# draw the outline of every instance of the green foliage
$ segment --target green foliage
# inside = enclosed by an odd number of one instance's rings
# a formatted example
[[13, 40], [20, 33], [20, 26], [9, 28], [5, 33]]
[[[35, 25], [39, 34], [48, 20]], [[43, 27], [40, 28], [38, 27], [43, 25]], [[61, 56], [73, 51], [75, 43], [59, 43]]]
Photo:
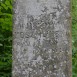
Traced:
[[0, 9], [0, 27], [3, 27], [1, 28], [7, 30], [11, 31], [12, 30], [11, 26], [12, 28], [12, 1], [10, 0], [3, 0], [1, 1], [0, 2], [0, 6], [1, 4]]
[[72, 53], [73, 51], [72, 56], [72, 69], [73, 71], [72, 70], [73, 74], [72, 72], [73, 76], [71, 77], [77, 77], [77, 0], [72, 0]]
[[12, 0], [0, 0], [0, 77], [11, 77], [11, 73], [12, 61], [12, 54], [11, 56], [12, 52], [11, 53], [12, 49]]

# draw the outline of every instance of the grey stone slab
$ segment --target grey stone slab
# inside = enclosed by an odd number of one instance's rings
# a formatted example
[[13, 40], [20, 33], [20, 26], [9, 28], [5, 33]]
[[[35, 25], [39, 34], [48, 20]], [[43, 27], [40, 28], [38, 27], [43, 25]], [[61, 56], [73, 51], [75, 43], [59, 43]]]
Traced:
[[71, 13], [70, 15], [71, 7], [71, 0], [15, 0], [13, 7], [14, 5], [13, 12], [14, 10], [14, 14], [13, 34], [13, 56], [12, 73], [12, 77], [72, 77], [72, 71], [71, 73], [72, 66], [71, 68], [72, 63], [71, 56], [72, 58], [71, 43]]

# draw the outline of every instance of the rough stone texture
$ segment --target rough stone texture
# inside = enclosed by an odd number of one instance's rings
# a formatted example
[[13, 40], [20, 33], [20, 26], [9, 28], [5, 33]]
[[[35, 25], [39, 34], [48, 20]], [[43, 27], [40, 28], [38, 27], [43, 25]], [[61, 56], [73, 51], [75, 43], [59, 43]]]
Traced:
[[71, 77], [71, 41], [71, 29], [70, 31], [71, 25], [70, 11], [71, 5], [70, 7], [71, 1], [69, 0], [15, 0], [14, 3], [14, 17], [13, 34], [13, 64], [12, 73], [12, 77]]

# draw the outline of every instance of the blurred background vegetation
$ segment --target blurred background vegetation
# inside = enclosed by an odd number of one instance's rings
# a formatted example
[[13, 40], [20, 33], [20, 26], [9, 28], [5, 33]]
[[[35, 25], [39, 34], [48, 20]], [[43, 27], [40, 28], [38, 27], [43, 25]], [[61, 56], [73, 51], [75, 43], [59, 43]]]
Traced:
[[77, 0], [72, 0], [72, 14], [71, 12], [72, 16], [72, 72], [73, 76], [71, 77], [77, 77]]
[[[12, 62], [12, 0], [0, 0], [0, 77], [11, 77]], [[77, 0], [72, 0], [72, 63], [73, 61], [72, 66], [72, 71], [73, 69], [72, 73], [72, 77], [77, 77]]]
[[11, 73], [12, 63], [12, 0], [0, 0], [0, 77], [11, 77]]

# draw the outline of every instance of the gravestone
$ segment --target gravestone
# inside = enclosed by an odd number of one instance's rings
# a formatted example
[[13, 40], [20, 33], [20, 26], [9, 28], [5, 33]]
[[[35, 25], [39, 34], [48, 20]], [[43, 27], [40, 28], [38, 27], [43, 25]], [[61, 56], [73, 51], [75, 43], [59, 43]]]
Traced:
[[71, 0], [16, 0], [12, 3], [14, 3], [14, 9], [13, 7], [14, 14], [13, 18], [14, 16], [13, 22], [14, 20], [13, 29], [13, 56], [12, 73], [12, 77], [73, 77], [71, 76], [72, 72], [71, 70], [72, 68], [71, 64], [72, 66], [71, 58], [72, 60], [71, 43], [71, 13], [70, 15], [71, 7]]

